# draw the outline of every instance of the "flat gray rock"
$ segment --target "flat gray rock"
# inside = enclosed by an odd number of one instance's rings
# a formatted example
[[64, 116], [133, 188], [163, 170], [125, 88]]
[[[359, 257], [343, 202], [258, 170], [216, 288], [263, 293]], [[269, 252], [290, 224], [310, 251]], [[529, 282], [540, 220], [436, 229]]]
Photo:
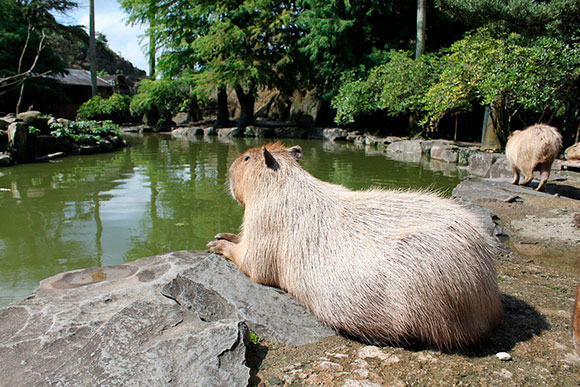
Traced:
[[321, 324], [307, 309], [282, 290], [253, 283], [235, 264], [217, 255], [210, 255], [182, 273], [163, 289], [163, 294], [175, 300], [180, 304], [197, 312], [203, 321], [217, 321], [223, 319], [244, 320], [250, 329], [260, 337], [273, 341], [299, 345], [316, 342], [335, 333]]
[[249, 337], [248, 324], [259, 337], [273, 341], [297, 344], [314, 342], [334, 334], [288, 294], [278, 289], [255, 284], [232, 263], [221, 257], [202, 251], [180, 251], [138, 260], [125, 265], [78, 270], [59, 274], [42, 281], [38, 289], [29, 297], [0, 309], [0, 385], [13, 386], [54, 385], [60, 386], [81, 385], [121, 385], [136, 386], [175, 385], [208, 386], [247, 386], [250, 374], [246, 362], [246, 344]]

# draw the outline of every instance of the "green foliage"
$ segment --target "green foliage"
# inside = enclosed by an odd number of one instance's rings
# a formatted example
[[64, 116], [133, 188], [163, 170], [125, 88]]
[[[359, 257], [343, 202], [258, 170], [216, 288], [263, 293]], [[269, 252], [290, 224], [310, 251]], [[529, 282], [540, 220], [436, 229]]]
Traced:
[[147, 115], [149, 120], [153, 120], [152, 124], [156, 126], [161, 126], [169, 124], [171, 117], [175, 114], [182, 111], [188, 111], [191, 104], [197, 100], [194, 90], [194, 83], [192, 77], [184, 77], [174, 80], [144, 80], [139, 83], [138, 92], [132, 99], [130, 105], [130, 110], [133, 115]]
[[530, 40], [514, 33], [501, 38], [493, 38], [485, 28], [455, 43], [441, 59], [439, 80], [425, 94], [423, 107], [427, 114], [422, 123], [432, 130], [444, 115], [469, 110], [473, 101], [485, 105], [490, 105], [502, 110], [505, 116], [504, 122], [496, 122], [496, 128], [507, 132], [512, 118], [517, 114], [534, 114], [539, 118], [548, 118], [548, 112], [552, 115], [562, 115], [562, 105], [580, 76], [580, 51], [578, 45], [568, 45], [554, 38], [546, 37]]
[[93, 145], [105, 142], [107, 137], [118, 136], [116, 137], [122, 136], [118, 126], [111, 121], [73, 121], [67, 126], [57, 122], [52, 123], [50, 127], [52, 136], [69, 138], [76, 143], [86, 145]]
[[332, 102], [332, 106], [337, 110], [336, 121], [341, 124], [352, 123], [357, 115], [368, 113], [379, 110], [385, 110], [388, 115], [395, 116], [412, 113], [416, 114], [420, 113], [422, 105], [422, 97], [433, 83], [433, 69], [437, 62], [435, 57], [431, 55], [425, 55], [414, 61], [409, 52], [401, 51], [392, 51], [387, 54], [388, 62], [371, 69], [365, 78], [343, 79], [337, 95]]
[[78, 118], [82, 120], [99, 120], [97, 121], [110, 120], [117, 123], [126, 122], [130, 117], [130, 109], [131, 97], [126, 95], [114, 94], [113, 95], [105, 99], [97, 95], [84, 103], [79, 108], [77, 114]]

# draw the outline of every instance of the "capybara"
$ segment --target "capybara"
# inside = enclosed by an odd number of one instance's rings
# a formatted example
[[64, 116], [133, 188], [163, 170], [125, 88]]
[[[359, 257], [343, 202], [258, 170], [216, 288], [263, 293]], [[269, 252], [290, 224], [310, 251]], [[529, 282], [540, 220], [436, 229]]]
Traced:
[[557, 129], [551, 126], [543, 124], [537, 124], [527, 128], [523, 131], [517, 130], [511, 134], [506, 145], [506, 156], [514, 173], [514, 179], [511, 184], [517, 184], [520, 178], [520, 172], [524, 175], [524, 179], [518, 184], [526, 185], [530, 183], [533, 178], [533, 171], [539, 171], [541, 175], [539, 184], [536, 190], [541, 191], [550, 174], [551, 167], [553, 162], [560, 152], [562, 145], [562, 138]]
[[580, 142], [572, 145], [565, 150], [565, 158], [568, 160], [580, 160]]
[[577, 353], [580, 355], [580, 285], [578, 285], [576, 293], [575, 303], [573, 312], [572, 323], [572, 332], [574, 345]]
[[502, 312], [494, 264], [497, 243], [494, 238], [483, 230], [477, 217], [458, 204], [434, 193], [375, 189], [356, 191], [318, 180], [298, 165], [303, 152], [299, 146], [288, 148], [279, 143], [247, 150], [233, 162], [229, 170], [229, 183], [232, 195], [245, 209], [241, 234], [219, 234], [207, 246], [209, 250], [223, 255], [232, 261], [255, 282], [284, 289], [304, 304], [322, 321], [335, 330], [369, 343], [380, 344], [390, 343], [431, 345], [444, 349], [465, 347], [488, 336], [501, 320]]

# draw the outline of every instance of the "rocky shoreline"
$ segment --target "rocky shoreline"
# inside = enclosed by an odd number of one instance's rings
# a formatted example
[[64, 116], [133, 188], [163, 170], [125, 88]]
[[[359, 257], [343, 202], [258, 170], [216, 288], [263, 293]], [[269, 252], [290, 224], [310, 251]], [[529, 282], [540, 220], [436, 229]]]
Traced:
[[[486, 342], [464, 351], [445, 353], [424, 348], [373, 347], [336, 335], [322, 325], [289, 295], [278, 289], [254, 284], [229, 261], [203, 251], [182, 251], [141, 259], [125, 265], [72, 271], [46, 279], [31, 296], [0, 309], [0, 370], [7, 385], [245, 385], [308, 385], [369, 386], [444, 383], [520, 385], [524, 384], [577, 385], [580, 381], [580, 359], [573, 349], [569, 329], [574, 290], [580, 269], [577, 258], [563, 269], [540, 260], [542, 254], [531, 255], [526, 252], [535, 237], [537, 247], [549, 249], [561, 245], [559, 236], [566, 236], [565, 250], [577, 254], [580, 250], [580, 229], [573, 224], [573, 215], [580, 212], [580, 180], [571, 175], [567, 180], [550, 181], [546, 194], [509, 184], [506, 179], [469, 178], [460, 183], [453, 192], [454, 197], [473, 209], [485, 220], [488, 230], [506, 241], [506, 248], [497, 261], [499, 281], [505, 313], [504, 320], [494, 335]], [[537, 227], [536, 219], [553, 219], [552, 231]], [[535, 209], [534, 218], [525, 218], [525, 213]]]
[[16, 163], [44, 162], [72, 155], [82, 155], [109, 152], [127, 146], [125, 140], [113, 130], [103, 130], [102, 128], [93, 135], [82, 134], [73, 137], [70, 130], [76, 123], [67, 119], [48, 117], [37, 111], [26, 111], [16, 116], [12, 114], [4, 117], [0, 117], [0, 166], [10, 166]]

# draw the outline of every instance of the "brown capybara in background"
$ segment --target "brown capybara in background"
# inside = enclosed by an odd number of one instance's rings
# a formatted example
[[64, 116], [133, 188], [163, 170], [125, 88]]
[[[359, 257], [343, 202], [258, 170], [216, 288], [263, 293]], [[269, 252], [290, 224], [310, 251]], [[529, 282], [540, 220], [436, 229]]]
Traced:
[[578, 285], [576, 295], [575, 302], [572, 319], [572, 330], [573, 340], [576, 352], [580, 355], [580, 285]]
[[530, 183], [533, 178], [533, 172], [538, 170], [541, 174], [540, 182], [536, 190], [538, 191], [542, 189], [550, 174], [551, 167], [553, 162], [558, 155], [562, 146], [562, 137], [556, 128], [542, 124], [538, 124], [529, 127], [522, 131], [516, 130], [510, 136], [506, 145], [506, 156], [514, 173], [514, 179], [511, 184], [517, 184], [520, 178], [520, 171], [524, 176], [524, 180], [518, 184], [526, 185]]
[[445, 349], [468, 346], [488, 336], [501, 320], [502, 312], [493, 259], [497, 248], [495, 239], [483, 230], [477, 217], [456, 203], [432, 193], [373, 189], [362, 191], [352, 191], [342, 186], [321, 181], [311, 175], [298, 164], [303, 152], [299, 146], [287, 148], [278, 143], [247, 150], [233, 162], [229, 170], [229, 182], [232, 195], [245, 209], [241, 234], [216, 234], [217, 240], [208, 243], [209, 250], [223, 255], [232, 261], [256, 283], [281, 287], [308, 307], [322, 322], [341, 332], [375, 344], [419, 342]]
[[564, 153], [567, 160], [580, 160], [580, 143], [575, 143], [566, 149]]

